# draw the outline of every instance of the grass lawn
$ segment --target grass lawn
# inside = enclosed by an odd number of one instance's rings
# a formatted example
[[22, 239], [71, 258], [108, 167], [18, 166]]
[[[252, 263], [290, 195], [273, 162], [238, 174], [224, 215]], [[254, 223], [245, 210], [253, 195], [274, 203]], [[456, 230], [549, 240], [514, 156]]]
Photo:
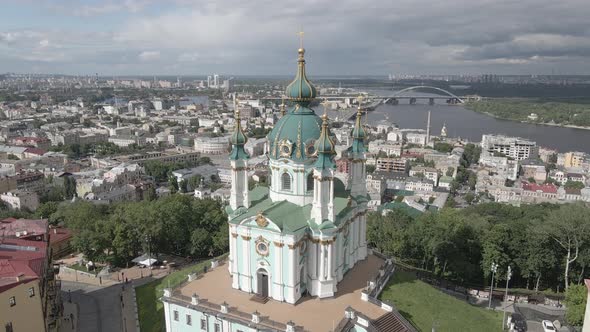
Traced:
[[469, 303], [446, 294], [426, 283], [416, 279], [412, 273], [398, 270], [394, 274], [392, 279], [381, 294], [381, 299], [393, 303], [404, 317], [421, 331], [431, 331], [434, 324], [436, 331], [501, 331], [502, 319], [502, 312], [496, 312], [468, 304]]
[[143, 332], [161, 332], [165, 330], [163, 304], [159, 299], [162, 297], [164, 288], [174, 288], [187, 280], [187, 275], [194, 272], [198, 274], [202, 272], [205, 266], [210, 266], [210, 260], [207, 260], [172, 273], [164, 278], [158, 279], [138, 287], [136, 287], [136, 299], [138, 307], [138, 312], [140, 324], [140, 330]]
[[68, 266], [67, 267], [72, 269], [88, 273], [96, 275], [98, 273], [98, 269], [96, 269], [92, 271], [88, 271], [85, 265], [81, 265], [76, 263], [77, 264], [75, 264]]

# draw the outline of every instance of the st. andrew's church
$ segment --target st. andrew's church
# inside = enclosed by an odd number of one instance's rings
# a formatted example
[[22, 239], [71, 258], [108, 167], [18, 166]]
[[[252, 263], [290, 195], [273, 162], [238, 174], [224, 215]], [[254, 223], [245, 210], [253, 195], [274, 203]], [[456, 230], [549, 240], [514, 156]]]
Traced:
[[299, 48], [296, 77], [285, 89], [289, 104], [267, 137], [269, 187], [258, 186], [249, 191], [248, 184], [249, 156], [245, 149], [247, 138], [243, 131], [239, 112], [236, 108], [236, 125], [230, 139], [231, 187], [230, 203], [226, 208], [229, 226], [229, 258], [220, 262], [214, 261], [211, 269], [200, 275], [190, 274], [187, 282], [174, 289], [165, 289], [162, 299], [168, 332], [200, 331], [229, 332], [282, 331], [288, 332], [311, 331], [381, 331], [412, 332], [416, 330], [391, 305], [376, 299], [394, 269], [391, 261], [371, 253], [366, 244], [366, 216], [368, 199], [365, 181], [365, 130], [361, 123], [360, 106], [351, 132], [352, 144], [344, 153], [351, 162], [347, 184], [335, 177], [335, 137], [330, 133], [328, 115], [317, 116], [310, 106], [318, 92], [306, 76], [304, 49]]
[[361, 123], [360, 108], [352, 132], [353, 142], [348, 151], [352, 164], [349, 183], [345, 184], [334, 176], [335, 168], [335, 143], [329, 128], [327, 114], [319, 118], [309, 105], [317, 96], [317, 90], [306, 77], [304, 51], [301, 47], [298, 51], [298, 65], [296, 79], [286, 87], [286, 96], [290, 102], [288, 109], [268, 135], [269, 187], [258, 187], [248, 192], [248, 156], [244, 149], [247, 139], [242, 130], [238, 114], [236, 128], [231, 138], [232, 150], [230, 154], [232, 173], [231, 199], [228, 209], [230, 233], [230, 263], [228, 267], [232, 277], [232, 288], [295, 304], [305, 293], [322, 298], [334, 296], [345, 273], [359, 261], [367, 258], [366, 227], [367, 196], [365, 181], [365, 132]]

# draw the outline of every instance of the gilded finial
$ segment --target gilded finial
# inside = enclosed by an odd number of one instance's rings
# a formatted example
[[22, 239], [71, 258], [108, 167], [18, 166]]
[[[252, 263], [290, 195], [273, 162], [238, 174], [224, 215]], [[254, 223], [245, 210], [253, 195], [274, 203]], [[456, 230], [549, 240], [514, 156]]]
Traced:
[[305, 49], [303, 47], [303, 43], [304, 31], [300, 30], [300, 31], [296, 33], [299, 35], [300, 43], [300, 50], [301, 50]]
[[323, 108], [324, 114], [325, 115], [327, 114], [328, 108], [328, 107], [330, 104], [326, 98], [324, 98], [321, 104]]
[[362, 108], [362, 104], [365, 98], [364, 97], [362, 94], [358, 94], [360, 95], [356, 98], [358, 103], [358, 109], [360, 110]]
[[286, 113], [286, 106], [284, 100], [285, 102], [285, 98], [283, 95], [281, 98], [282, 102], [280, 106], [281, 114], [281, 116], [284, 116]]

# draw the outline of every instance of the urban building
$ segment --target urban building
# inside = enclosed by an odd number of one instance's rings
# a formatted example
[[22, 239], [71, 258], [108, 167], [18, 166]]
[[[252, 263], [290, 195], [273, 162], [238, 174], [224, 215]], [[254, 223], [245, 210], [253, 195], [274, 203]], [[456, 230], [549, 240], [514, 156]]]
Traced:
[[376, 161], [376, 170], [379, 171], [394, 172], [398, 172], [407, 173], [409, 166], [409, 161], [405, 158], [378, 158]]
[[506, 156], [518, 161], [519, 161], [531, 158], [536, 158], [538, 155], [538, 149], [536, 142], [515, 137], [511, 137], [500, 135], [482, 135], [482, 140], [481, 144], [482, 150], [482, 154]]
[[35, 211], [39, 206], [39, 201], [38, 196], [35, 192], [31, 192], [19, 190], [14, 190], [14, 191], [2, 193], [0, 195], [0, 200], [11, 210], [22, 210]]
[[52, 255], [49, 230], [47, 220], [33, 220], [8, 218], [0, 221], [0, 233], [2, 237], [0, 244], [0, 325], [7, 331], [58, 331], [62, 311], [61, 296], [60, 292], [61, 284], [55, 277], [56, 270], [52, 263]]
[[227, 136], [220, 137], [199, 137], [195, 138], [194, 143], [194, 148], [196, 152], [204, 154], [211, 154], [216, 155], [223, 154], [227, 153], [229, 146], [229, 141]]

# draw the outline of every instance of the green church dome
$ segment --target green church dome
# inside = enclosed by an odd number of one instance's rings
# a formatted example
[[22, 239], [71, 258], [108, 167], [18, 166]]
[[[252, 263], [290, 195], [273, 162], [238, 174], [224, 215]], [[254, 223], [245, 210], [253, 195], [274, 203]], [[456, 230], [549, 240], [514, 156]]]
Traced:
[[302, 161], [315, 156], [315, 142], [320, 137], [322, 120], [315, 113], [312, 109], [297, 104], [289, 108], [288, 112], [276, 123], [272, 131], [268, 134], [269, 154], [271, 159], [287, 158], [296, 161]]
[[305, 71], [305, 62], [304, 55], [305, 51], [302, 47], [298, 51], [299, 56], [298, 59], [298, 68], [296, 76], [294, 80], [287, 86], [286, 91], [286, 95], [290, 100], [301, 103], [307, 105], [311, 101], [317, 96], [317, 90], [307, 78]]
[[296, 76], [294, 80], [286, 89], [286, 96], [293, 104], [275, 125], [273, 129], [267, 137], [269, 145], [269, 155], [271, 159], [278, 159], [285, 158], [300, 162], [316, 156], [316, 151], [315, 142], [320, 136], [322, 125], [322, 121], [308, 105], [317, 95], [316, 89], [307, 78], [305, 74], [304, 48], [300, 48], [298, 51], [299, 56], [298, 61], [298, 68]]

